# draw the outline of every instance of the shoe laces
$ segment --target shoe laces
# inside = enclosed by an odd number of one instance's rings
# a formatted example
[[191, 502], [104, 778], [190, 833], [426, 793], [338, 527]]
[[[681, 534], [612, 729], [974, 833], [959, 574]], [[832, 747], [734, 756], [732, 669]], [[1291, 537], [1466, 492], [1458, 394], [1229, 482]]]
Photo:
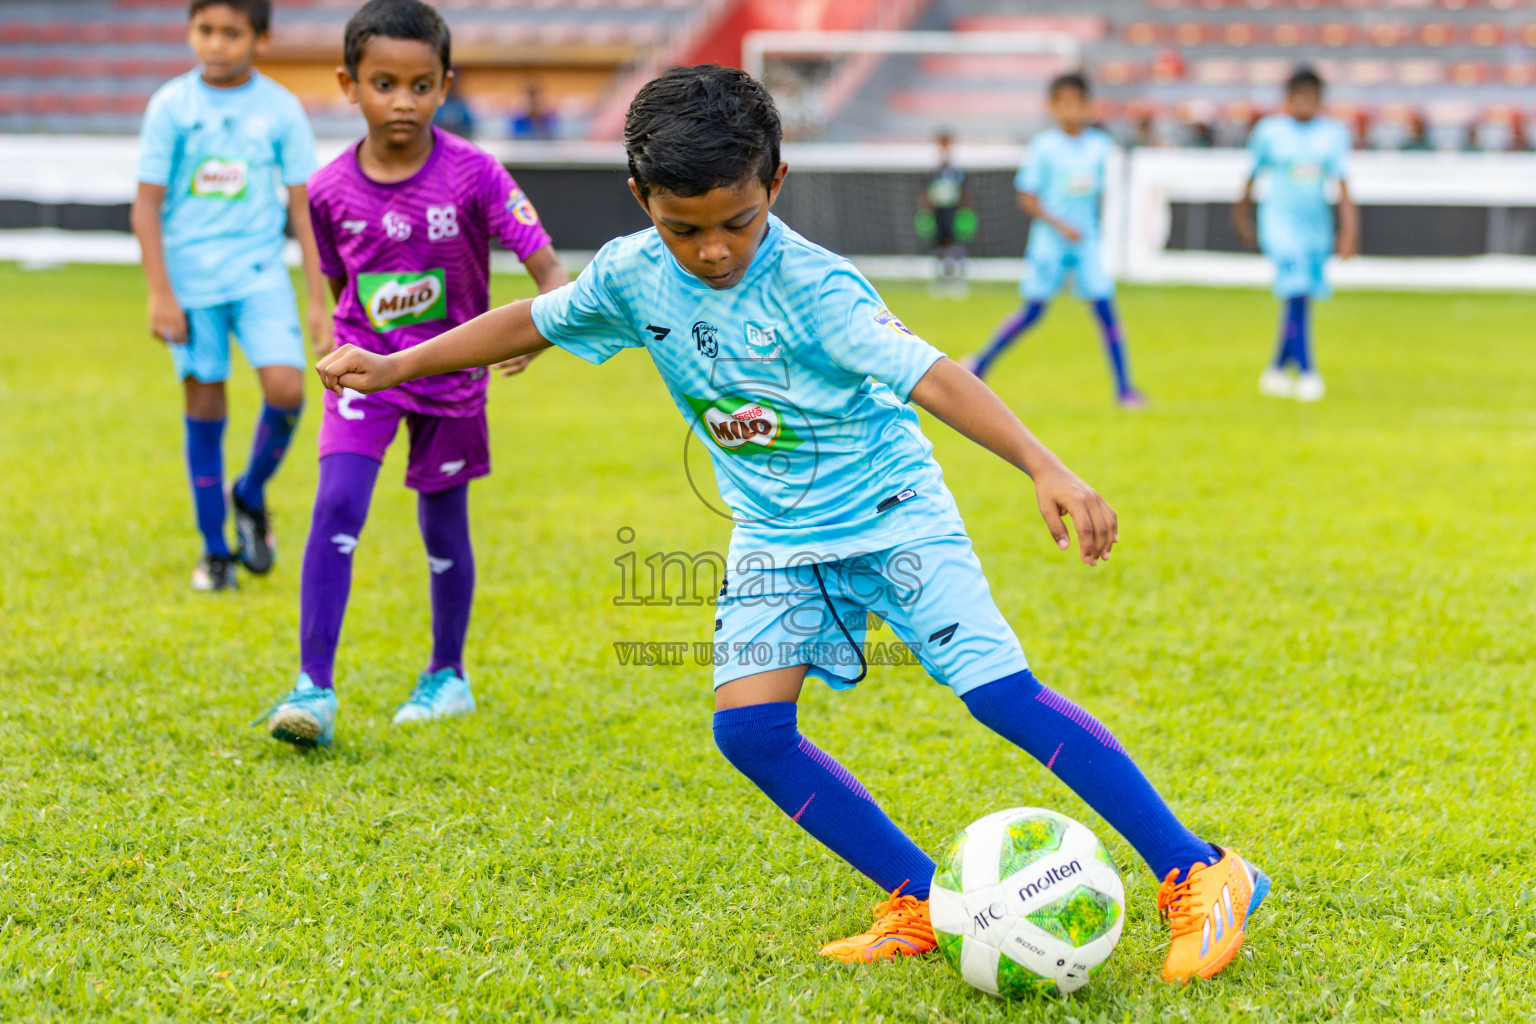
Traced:
[[1161, 883], [1158, 891], [1156, 904], [1160, 917], [1170, 924], [1174, 938], [1200, 929], [1203, 918], [1203, 904], [1192, 883], [1193, 869], [1183, 881], [1177, 881], [1180, 872], [1176, 868], [1171, 870]]
[[931, 934], [931, 927], [926, 910], [926, 901], [901, 893], [908, 883], [904, 881], [890, 896], [887, 900], [877, 905], [873, 911], [876, 922], [870, 933], [880, 936], [909, 933]]
[[405, 703], [429, 705], [435, 701], [440, 690], [451, 681], [458, 677], [450, 670], [440, 670], [434, 673], [422, 673], [414, 690]]

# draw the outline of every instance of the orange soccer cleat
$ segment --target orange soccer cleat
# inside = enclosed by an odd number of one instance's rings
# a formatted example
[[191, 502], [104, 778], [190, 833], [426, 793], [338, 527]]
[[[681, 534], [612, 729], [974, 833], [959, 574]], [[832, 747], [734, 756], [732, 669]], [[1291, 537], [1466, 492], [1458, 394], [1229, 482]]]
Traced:
[[869, 931], [831, 942], [821, 948], [820, 954], [850, 963], [864, 963], [901, 956], [925, 954], [935, 949], [937, 944], [929, 917], [929, 901], [902, 894], [900, 888], [874, 910], [875, 922]]
[[1241, 949], [1249, 919], [1268, 893], [1271, 885], [1269, 878], [1233, 851], [1224, 848], [1222, 859], [1212, 865], [1196, 865], [1182, 882], [1176, 882], [1178, 871], [1171, 871], [1163, 881], [1157, 895], [1157, 909], [1172, 928], [1172, 942], [1163, 971], [1164, 981], [1189, 981], [1192, 977], [1210, 978], [1223, 969]]

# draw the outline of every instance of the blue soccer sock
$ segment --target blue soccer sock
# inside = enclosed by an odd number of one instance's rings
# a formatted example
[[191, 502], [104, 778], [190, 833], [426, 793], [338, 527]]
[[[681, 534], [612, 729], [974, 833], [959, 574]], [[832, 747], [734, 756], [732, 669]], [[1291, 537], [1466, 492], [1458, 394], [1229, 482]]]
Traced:
[[264, 509], [264, 487], [279, 466], [292, 437], [302, 409], [281, 409], [265, 403], [256, 428], [249, 463], [245, 472], [234, 485], [234, 493], [244, 506], [254, 509]]
[[713, 722], [714, 738], [723, 755], [796, 823], [887, 892], [896, 891], [927, 899], [935, 863], [887, 817], [869, 794], [849, 772], [797, 732], [797, 705], [784, 701], [716, 711]]
[[223, 485], [223, 462], [222, 443], [226, 419], [201, 420], [186, 416], [185, 455], [198, 527], [204, 539], [205, 552], [209, 555], [228, 558], [230, 553], [224, 531], [226, 507]]
[[1003, 353], [1016, 339], [1024, 334], [1042, 318], [1047, 308], [1045, 302], [1029, 301], [1022, 309], [1009, 316], [998, 328], [981, 355], [977, 358], [974, 369], [978, 376], [984, 375], [991, 363]]
[[969, 691], [962, 697], [974, 718], [1028, 752], [1051, 770], [1131, 844], [1161, 881], [1172, 869], [1184, 872], [1197, 863], [1213, 863], [1222, 856], [1218, 849], [1192, 833], [1179, 821], [1111, 733], [1082, 708], [1039, 683], [1027, 669]]
[[1118, 395], [1123, 397], [1132, 394], [1134, 390], [1130, 379], [1126, 354], [1120, 327], [1113, 303], [1108, 299], [1099, 299], [1092, 302], [1092, 308], [1099, 325], [1104, 346], [1115, 380]]
[[1312, 368], [1309, 322], [1309, 297], [1304, 294], [1286, 299], [1282, 309], [1280, 336], [1273, 367], [1277, 369], [1283, 369], [1293, 362], [1300, 372], [1310, 372]]

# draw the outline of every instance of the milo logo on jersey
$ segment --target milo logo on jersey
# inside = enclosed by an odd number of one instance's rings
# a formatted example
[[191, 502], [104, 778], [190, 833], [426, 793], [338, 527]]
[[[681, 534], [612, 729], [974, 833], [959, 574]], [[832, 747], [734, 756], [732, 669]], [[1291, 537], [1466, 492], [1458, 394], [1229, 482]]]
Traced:
[[191, 178], [190, 193], [196, 196], [227, 199], [239, 199], [245, 197], [248, 181], [248, 162], [242, 159], [227, 159], [216, 157], [208, 157], [198, 164]]
[[739, 396], [725, 396], [713, 401], [685, 396], [700, 423], [713, 441], [724, 450], [740, 453], [769, 450], [784, 451], [796, 449], [804, 442], [797, 432], [785, 422], [782, 415], [774, 405], [766, 400]]
[[444, 269], [436, 269], [420, 273], [358, 274], [358, 292], [360, 302], [375, 330], [383, 332], [418, 323], [444, 319], [446, 315], [446, 290]]

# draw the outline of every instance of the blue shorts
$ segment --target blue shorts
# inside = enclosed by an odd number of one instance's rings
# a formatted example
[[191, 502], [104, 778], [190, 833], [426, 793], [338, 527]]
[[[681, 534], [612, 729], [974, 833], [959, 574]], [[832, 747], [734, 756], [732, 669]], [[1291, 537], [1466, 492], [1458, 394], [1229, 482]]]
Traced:
[[[869, 663], [916, 663], [958, 695], [1029, 667], [1017, 638], [993, 601], [988, 583], [968, 537], [962, 534], [930, 538], [835, 562], [741, 569], [727, 573], [716, 608], [714, 686], [775, 669], [804, 665], [836, 690], [849, 688], [860, 674], [860, 652]], [[870, 612], [880, 620], [871, 630]]]
[[230, 369], [230, 335], [234, 335], [252, 367], [289, 366], [304, 370], [308, 365], [293, 289], [286, 284], [217, 306], [186, 309], [189, 338], [187, 345], [169, 345], [178, 381], [191, 377], [203, 383], [227, 381]]
[[1325, 268], [1332, 251], [1331, 243], [1326, 247], [1291, 247], [1266, 249], [1265, 254], [1275, 265], [1276, 273], [1272, 294], [1283, 300], [1304, 295], [1321, 300], [1332, 294], [1325, 275]]
[[1031, 247], [1025, 254], [1025, 272], [1019, 288], [1023, 297], [1030, 302], [1047, 302], [1061, 291], [1068, 273], [1073, 275], [1074, 293], [1078, 298], [1090, 301], [1113, 298], [1115, 291], [1114, 282], [1106, 270], [1098, 239], [1087, 239], [1070, 245]]

